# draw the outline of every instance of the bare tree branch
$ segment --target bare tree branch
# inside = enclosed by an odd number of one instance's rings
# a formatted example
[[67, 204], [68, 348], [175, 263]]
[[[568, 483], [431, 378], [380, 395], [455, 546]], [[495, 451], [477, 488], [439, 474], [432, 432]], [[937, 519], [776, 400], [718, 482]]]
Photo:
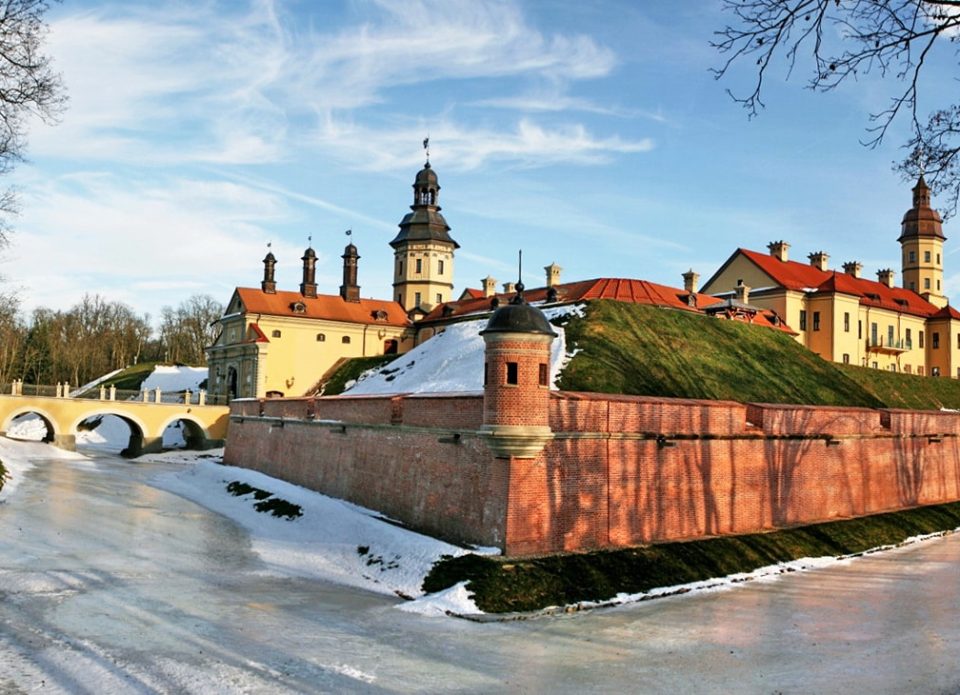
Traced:
[[914, 176], [922, 169], [935, 193], [947, 195], [945, 215], [955, 214], [960, 198], [960, 167], [957, 154], [960, 147], [960, 111], [955, 103], [937, 110], [924, 121], [918, 109], [922, 73], [936, 47], [952, 47], [955, 58], [960, 54], [960, 0], [724, 0], [724, 8], [735, 20], [718, 33], [712, 44], [724, 60], [713, 72], [717, 80], [726, 77], [737, 63], [753, 60], [756, 75], [752, 90], [744, 94], [728, 93], [754, 118], [763, 107], [763, 89], [770, 70], [781, 60], [785, 65], [788, 79], [799, 65], [809, 63], [808, 89], [823, 92], [833, 90], [852, 79], [874, 73], [891, 82], [894, 91], [887, 108], [870, 115], [864, 146], [875, 147], [881, 144], [892, 123], [902, 116], [909, 119], [913, 137], [905, 146], [912, 153], [896, 165], [906, 176]]

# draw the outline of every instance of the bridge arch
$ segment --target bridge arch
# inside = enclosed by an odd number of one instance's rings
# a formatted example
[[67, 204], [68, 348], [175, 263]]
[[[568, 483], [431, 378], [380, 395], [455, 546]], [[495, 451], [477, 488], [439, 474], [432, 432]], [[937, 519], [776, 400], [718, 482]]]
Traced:
[[0, 432], [7, 433], [16, 419], [25, 415], [37, 415], [43, 422], [47, 430], [47, 434], [42, 441], [47, 443], [57, 441], [58, 435], [64, 434], [58, 428], [58, 423], [54, 417], [48, 412], [41, 408], [30, 406], [26, 406], [14, 410], [7, 416], [3, 422]]
[[187, 413], [180, 413], [172, 416], [163, 423], [159, 429], [159, 434], [161, 438], [168, 427], [178, 422], [184, 423], [184, 427], [185, 449], [204, 449], [209, 448], [210, 437], [207, 429], [200, 420]]
[[91, 418], [110, 416], [117, 417], [127, 425], [130, 431], [130, 435], [127, 446], [120, 451], [120, 455], [126, 457], [135, 457], [145, 453], [162, 450], [158, 441], [159, 437], [152, 437], [149, 430], [142, 420], [128, 413], [124, 413], [115, 408], [105, 407], [93, 407], [75, 419], [67, 432], [75, 437], [81, 424]]

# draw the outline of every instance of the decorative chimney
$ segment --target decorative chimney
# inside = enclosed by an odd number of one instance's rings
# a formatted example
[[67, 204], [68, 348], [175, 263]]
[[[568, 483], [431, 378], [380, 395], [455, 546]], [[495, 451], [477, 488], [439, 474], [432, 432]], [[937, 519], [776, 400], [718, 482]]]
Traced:
[[507, 282], [503, 284], [503, 290], [505, 294], [513, 294], [516, 290], [516, 284], [512, 282]]
[[811, 266], [815, 267], [819, 270], [824, 271], [828, 270], [828, 264], [829, 254], [822, 251], [817, 251], [807, 255]]
[[546, 287], [553, 287], [560, 284], [560, 276], [562, 268], [554, 262], [544, 268], [546, 275]]
[[785, 263], [788, 259], [788, 251], [790, 247], [790, 244], [782, 240], [778, 241], [775, 241], [768, 244], [770, 255]]
[[689, 294], [697, 293], [698, 283], [700, 275], [691, 269], [682, 274], [684, 282], [684, 291]]
[[496, 295], [496, 287], [497, 283], [496, 279], [489, 275], [481, 281], [483, 290], [483, 297], [489, 297]]
[[264, 268], [264, 272], [263, 279], [261, 283], [261, 288], [264, 293], [271, 294], [276, 294], [275, 270], [276, 260], [271, 251], [270, 250], [263, 260]]
[[842, 267], [845, 273], [855, 278], [860, 278], [862, 270], [862, 264], [857, 261], [849, 261], [851, 262], [844, 263]]
[[493, 313], [481, 334], [485, 342], [483, 430], [486, 434], [488, 446], [496, 457], [528, 459], [537, 457], [552, 437], [549, 421], [551, 345], [556, 334], [543, 312], [523, 301], [523, 284], [517, 283], [517, 295], [507, 304], [500, 307]]
[[309, 246], [305, 251], [304, 255], [301, 260], [303, 261], [303, 280], [300, 286], [300, 291], [303, 296], [307, 298], [317, 298], [317, 286], [315, 280], [316, 252]]
[[894, 287], [894, 271], [888, 268], [886, 269], [882, 269], [877, 271], [878, 281], [883, 284], [890, 288]]
[[343, 283], [340, 288], [340, 295], [345, 301], [352, 302], [360, 302], [360, 288], [357, 282], [359, 256], [356, 246], [351, 243], [345, 247], [345, 252], [341, 257], [343, 260]]
[[750, 287], [744, 284], [742, 280], [738, 280], [737, 284], [734, 289], [735, 296], [737, 301], [745, 305], [749, 304], [749, 299]]

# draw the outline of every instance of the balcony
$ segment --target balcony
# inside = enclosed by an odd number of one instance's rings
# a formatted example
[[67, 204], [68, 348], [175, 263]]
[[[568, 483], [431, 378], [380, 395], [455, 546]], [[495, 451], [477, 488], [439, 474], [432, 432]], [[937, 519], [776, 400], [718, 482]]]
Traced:
[[902, 339], [893, 341], [889, 341], [882, 339], [877, 340], [867, 339], [867, 351], [885, 354], [901, 354], [913, 348], [911, 342]]

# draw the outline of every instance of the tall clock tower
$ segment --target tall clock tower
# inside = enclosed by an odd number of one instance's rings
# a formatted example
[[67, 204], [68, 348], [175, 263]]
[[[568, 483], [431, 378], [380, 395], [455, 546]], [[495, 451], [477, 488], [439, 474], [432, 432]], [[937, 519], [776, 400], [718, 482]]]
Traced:
[[414, 201], [411, 210], [399, 224], [400, 231], [390, 243], [395, 252], [393, 296], [408, 312], [427, 313], [437, 305], [452, 300], [454, 259], [454, 252], [460, 245], [449, 236], [450, 229], [440, 211], [438, 179], [428, 160], [423, 168], [417, 174], [413, 185]]
[[902, 232], [898, 240], [902, 248], [902, 276], [904, 288], [914, 290], [935, 306], [942, 307], [949, 303], [943, 292], [943, 245], [946, 238], [942, 231], [942, 221], [939, 213], [930, 207], [930, 190], [922, 175], [913, 189], [913, 207], [905, 213], [902, 223]]

